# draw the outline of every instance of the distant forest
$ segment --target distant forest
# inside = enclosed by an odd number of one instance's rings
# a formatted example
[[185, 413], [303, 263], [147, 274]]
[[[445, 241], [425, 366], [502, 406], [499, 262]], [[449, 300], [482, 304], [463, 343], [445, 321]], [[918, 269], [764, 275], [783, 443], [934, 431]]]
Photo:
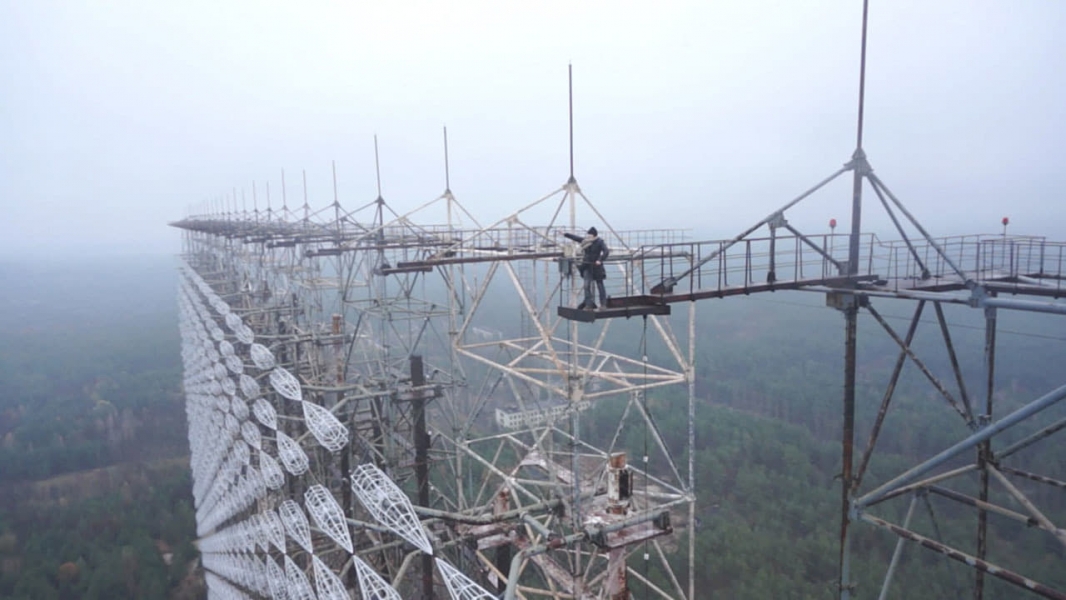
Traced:
[[0, 263], [0, 395], [0, 598], [25, 599], [202, 598], [205, 592], [195, 573], [195, 526], [188, 461], [186, 417], [180, 392], [181, 368], [176, 308], [176, 282], [173, 259], [130, 257], [105, 261], [74, 258], [25, 264]]
[[[0, 264], [0, 469], [0, 599], [199, 598], [205, 593], [195, 573], [194, 529], [180, 365], [173, 261], [165, 257]], [[834, 598], [838, 553], [841, 396], [843, 345], [843, 318], [818, 295], [794, 292], [699, 303], [696, 474], [698, 484], [697, 585], [703, 598]], [[995, 399], [997, 417], [1063, 383], [1061, 367], [1066, 348], [1066, 317], [1000, 312]], [[882, 481], [963, 436], [966, 426], [910, 364], [903, 373], [869, 481]], [[1066, 553], [1050, 534], [990, 518], [991, 559], [1059, 588], [1066, 588]], [[890, 598], [970, 598], [972, 571], [925, 550], [907, 546]], [[859, 334], [858, 446], [863, 446], [898, 350], [876, 323], [864, 316]], [[928, 498], [912, 523], [918, 532], [966, 548], [973, 548], [977, 513], [939, 498]], [[946, 310], [971, 396], [981, 397], [982, 314], [977, 310], [949, 306]], [[874, 597], [896, 539], [859, 525], [852, 550], [859, 598]], [[684, 389], [668, 389], [648, 396], [668, 444], [681, 448], [687, 427]], [[930, 306], [914, 343], [918, 353], [952, 390], [955, 384]], [[1066, 480], [1066, 445], [1054, 438], [1017, 456], [1017, 466]], [[622, 403], [602, 403], [591, 410], [583, 433], [596, 443], [611, 438]], [[1060, 489], [1019, 483], [1055, 523], [1066, 523], [1066, 498]], [[915, 306], [911, 303], [884, 301], [875, 304], [901, 335]], [[631, 355], [639, 346], [639, 319], [634, 319], [607, 342]], [[646, 446], [648, 432], [636, 425], [625, 430], [626, 446], [637, 452]], [[985, 598], [1018, 598], [1018, 589], [990, 580]], [[906, 506], [902, 499], [879, 508], [881, 514], [899, 520]], [[661, 584], [663, 574], [632, 560], [630, 565]], [[1066, 415], [1066, 406], [1058, 406], [1040, 418], [1045, 424]], [[1010, 507], [1014, 501], [996, 492], [992, 500]], [[636, 583], [633, 598], [651, 597]], [[653, 361], [666, 350], [649, 346]], [[675, 314], [675, 327], [684, 328], [682, 315]]]

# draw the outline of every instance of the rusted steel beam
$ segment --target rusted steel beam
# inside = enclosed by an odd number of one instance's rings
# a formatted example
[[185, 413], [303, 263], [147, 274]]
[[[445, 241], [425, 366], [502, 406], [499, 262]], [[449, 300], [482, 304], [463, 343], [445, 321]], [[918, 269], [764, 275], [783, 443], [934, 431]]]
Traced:
[[1020, 470], [1002, 466], [998, 467], [1001, 472], [1015, 475], [1064, 489], [1066, 489], [1066, 482], [1040, 475]]
[[863, 514], [858, 518], [865, 522], [887, 530], [905, 539], [942, 554], [947, 557], [958, 562], [971, 566], [979, 571], [993, 576], [1043, 597], [1055, 600], [1066, 600], [1066, 592], [1060, 591], [1011, 571], [968, 554], [904, 528], [867, 514]]
[[900, 352], [888, 385], [882, 399], [876, 419], [870, 433], [869, 438], [852, 485], [852, 490], [856, 491], [859, 487], [866, 471], [878, 439], [883, 422], [887, 414], [898, 380], [907, 357], [907, 350], [912, 342], [925, 305], [925, 300], [919, 300], [915, 312], [907, 331], [904, 342], [905, 346]]

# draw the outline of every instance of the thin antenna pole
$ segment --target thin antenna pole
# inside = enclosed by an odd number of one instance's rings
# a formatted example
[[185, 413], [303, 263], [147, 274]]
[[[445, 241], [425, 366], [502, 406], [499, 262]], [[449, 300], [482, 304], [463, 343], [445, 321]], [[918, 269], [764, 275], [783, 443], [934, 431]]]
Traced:
[[283, 209], [287, 210], [287, 200], [285, 180], [285, 173], [283, 168], [281, 171], [281, 190], [283, 201]]
[[305, 221], [309, 220], [309, 208], [307, 187], [306, 170], [302, 170], [303, 191], [304, 201], [303, 210], [304, 208], [304, 219]]
[[339, 208], [339, 201], [337, 183], [335, 160], [331, 161], [332, 177], [333, 181], [334, 201], [334, 206]]
[[863, 9], [861, 44], [860, 73], [859, 100], [858, 105], [857, 128], [857, 148], [861, 148], [863, 140], [864, 112], [865, 75], [866, 65], [867, 28], [868, 14], [868, 0], [864, 0]]
[[337, 184], [337, 178], [336, 174], [335, 159], [331, 163], [333, 183], [334, 198], [335, 220], [336, 227], [339, 235], [341, 229], [340, 212], [340, 208]]
[[858, 273], [858, 268], [862, 204], [862, 180], [871, 172], [862, 146], [864, 114], [865, 73], [866, 59], [868, 10], [868, 0], [864, 0], [861, 43], [860, 74], [857, 131], [857, 146], [853, 154], [851, 165], [854, 174], [853, 189], [853, 197], [849, 246], [849, 259], [847, 275], [854, 275]]
[[378, 199], [382, 199], [381, 187], [380, 164], [379, 159], [378, 144], [378, 140], [376, 134], [374, 136], [374, 144], [375, 164], [377, 181]]
[[447, 129], [445, 125], [443, 128], [444, 148], [445, 171], [446, 187], [445, 192], [450, 193], [450, 182], [449, 161], [448, 146]]
[[573, 87], [572, 64], [568, 64], [568, 81], [569, 85], [568, 89], [569, 111], [569, 151], [570, 173], [570, 182], [574, 181], [574, 155], [573, 132]]

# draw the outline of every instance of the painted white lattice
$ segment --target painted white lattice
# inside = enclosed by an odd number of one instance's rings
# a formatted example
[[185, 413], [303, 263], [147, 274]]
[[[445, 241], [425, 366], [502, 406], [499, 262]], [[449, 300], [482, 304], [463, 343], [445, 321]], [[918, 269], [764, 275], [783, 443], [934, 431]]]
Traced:
[[355, 566], [361, 594], [362, 598], [370, 598], [384, 600], [403, 600], [398, 592], [385, 580], [373, 570], [370, 566], [357, 556], [353, 555], [352, 559]]
[[260, 550], [264, 551], [269, 551], [269, 541], [265, 534], [261, 524], [261, 514], [257, 513], [252, 515], [243, 523], [246, 527], [246, 533], [255, 543], [255, 548], [251, 551], [255, 552]]
[[228, 376], [220, 378], [220, 384], [223, 391], [227, 396], [232, 396], [236, 394], [237, 388], [235, 382], [229, 377]]
[[220, 315], [225, 316], [231, 313], [231, 307], [223, 300], [216, 295], [211, 302], [212, 305]]
[[287, 585], [284, 571], [275, 561], [271, 556], [265, 556], [265, 565], [267, 572], [267, 578], [271, 594], [272, 600], [288, 600]]
[[228, 340], [223, 340], [218, 343], [219, 353], [224, 357], [234, 356], [234, 350], [233, 346]]
[[275, 546], [280, 551], [286, 553], [286, 547], [284, 526], [277, 513], [270, 509], [268, 509], [261, 513], [260, 520], [260, 526], [269, 542]]
[[348, 429], [329, 411], [313, 403], [305, 401], [302, 404], [304, 418], [308, 428], [321, 445], [332, 452], [336, 452], [348, 444]]
[[257, 420], [265, 426], [276, 431], [277, 425], [276, 412], [272, 405], [263, 398], [257, 398], [254, 402], [252, 408]]
[[369, 462], [353, 468], [351, 486], [358, 499], [374, 518], [391, 529], [398, 535], [431, 556], [434, 551], [426, 533], [409, 500], [402, 490], [378, 468]]
[[307, 471], [309, 465], [309, 461], [307, 456], [297, 442], [281, 431], [277, 431], [276, 436], [279, 454], [281, 460], [287, 471], [293, 475], [300, 475]]
[[257, 381], [252, 377], [246, 374], [241, 374], [239, 379], [240, 381], [240, 388], [245, 398], [249, 400], [255, 399], [261, 395], [261, 390]]
[[249, 409], [245, 401], [236, 396], [230, 397], [230, 412], [241, 422], [247, 421], [249, 414]]
[[285, 566], [285, 573], [287, 584], [287, 589], [290, 600], [316, 600], [314, 592], [304, 573], [288, 555], [284, 556]]
[[243, 323], [240, 317], [234, 313], [230, 313], [225, 316], [225, 322], [228, 328], [232, 331], [236, 332], [243, 324]]
[[[224, 423], [225, 429], [232, 438], [239, 434], [239, 423], [234, 415], [227, 412], [225, 414]], [[225, 400], [223, 405], [227, 410], [229, 407], [229, 402]]]
[[243, 465], [248, 465], [250, 460], [250, 450], [247, 444], [242, 440], [235, 440], [232, 447], [232, 453], [236, 461], [238, 461]]
[[254, 332], [249, 326], [242, 324], [235, 330], [235, 335], [239, 341], [245, 344], [250, 344], [254, 343]]
[[[319, 600], [351, 600], [347, 592], [343, 583], [337, 575], [316, 556], [313, 556], [312, 559], [315, 583], [315, 589]], [[364, 598], [375, 598], [372, 596], [364, 596]]]
[[455, 600], [497, 600], [496, 596], [489, 593], [467, 577], [457, 569], [438, 557], [435, 561], [451, 597]]
[[241, 435], [244, 441], [250, 446], [257, 449], [261, 449], [261, 435], [258, 427], [250, 421], [244, 421], [241, 425]]
[[257, 367], [262, 370], [267, 370], [272, 369], [275, 365], [275, 359], [273, 354], [269, 349], [262, 345], [254, 342], [250, 347], [250, 356]]
[[265, 484], [271, 489], [278, 489], [284, 484], [285, 478], [284, 473], [276, 460], [271, 456], [265, 452], [259, 452], [259, 461], [260, 471], [263, 476]]
[[254, 466], [248, 464], [246, 479], [254, 497], [257, 500], [263, 497], [266, 492], [266, 485], [263, 477], [259, 470]]
[[310, 533], [309, 523], [301, 507], [293, 500], [289, 499], [280, 504], [278, 508], [279, 515], [287, 533], [291, 538], [308, 552], [313, 554], [313, 548]]
[[305, 499], [305, 507], [317, 526], [350, 554], [354, 551], [348, 525], [341, 508], [331, 493], [323, 486], [319, 484], [314, 484], [307, 489], [304, 495]]
[[212, 338], [217, 342], [224, 340], [225, 335], [222, 329], [212, 322], [209, 326], [209, 331]]
[[241, 359], [238, 356], [233, 355], [225, 357], [225, 364], [226, 368], [233, 373], [239, 375], [243, 373], [244, 369], [244, 365]]
[[302, 401], [302, 391], [298, 380], [287, 370], [282, 367], [275, 367], [270, 374], [270, 382], [273, 388], [281, 395], [289, 400], [298, 401]]
[[[254, 584], [253, 589], [261, 595], [265, 595], [269, 593], [269, 589], [268, 576], [266, 570], [265, 565], [252, 555], [245, 559], [246, 569], [253, 573], [253, 578]], [[270, 550], [266, 546], [263, 551]]]

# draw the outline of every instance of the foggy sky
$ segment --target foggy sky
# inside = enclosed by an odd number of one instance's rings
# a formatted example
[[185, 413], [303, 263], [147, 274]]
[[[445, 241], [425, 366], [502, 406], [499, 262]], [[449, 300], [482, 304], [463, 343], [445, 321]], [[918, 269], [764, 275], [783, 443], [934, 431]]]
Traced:
[[[333, 202], [330, 161], [336, 159], [340, 202], [351, 209], [376, 198], [372, 135], [379, 135], [383, 196], [402, 213], [444, 191], [441, 126], [448, 125], [452, 190], [483, 222], [491, 222], [561, 186], [568, 179], [566, 64], [574, 63], [576, 175], [584, 191], [616, 228], [691, 228], [701, 237], [731, 237], [840, 167], [854, 151], [861, 1], [510, 2], [61, 2], [0, 0], [0, 257], [40, 253], [177, 252], [179, 235], [165, 224], [204, 202], [243, 193], [250, 209], [253, 180], [261, 208], [269, 181], [272, 206], [280, 206], [280, 173], [286, 171], [288, 206], [302, 205], [301, 170], [306, 170], [312, 208]], [[875, 171], [935, 235], [1000, 231], [999, 219], [1009, 214], [1012, 231], [1065, 240], [1063, 149], [1066, 145], [1066, 3], [1050, 0], [871, 0], [865, 147]], [[849, 184], [842, 181], [787, 215], [801, 229], [819, 233], [830, 216], [846, 224]], [[868, 229], [884, 228], [880, 210], [867, 203]]]

